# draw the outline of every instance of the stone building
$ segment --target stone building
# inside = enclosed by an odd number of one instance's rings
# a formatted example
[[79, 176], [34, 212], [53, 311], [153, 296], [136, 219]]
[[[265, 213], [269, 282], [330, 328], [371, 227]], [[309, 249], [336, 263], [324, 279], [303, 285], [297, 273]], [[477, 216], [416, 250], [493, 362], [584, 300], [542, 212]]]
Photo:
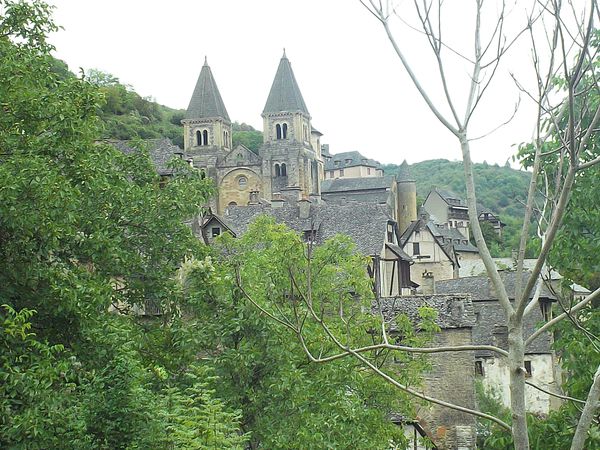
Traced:
[[367, 158], [355, 150], [331, 155], [327, 154], [323, 155], [324, 161], [325, 179], [347, 178], [380, 177], [385, 175], [380, 163], [372, 159]]
[[194, 166], [204, 171], [215, 182], [218, 192], [211, 206], [219, 215], [230, 205], [249, 205], [251, 193], [259, 199], [271, 200], [275, 193], [299, 199], [320, 196], [320, 181], [323, 177], [323, 163], [320, 140], [322, 134], [312, 127], [310, 114], [304, 101], [290, 63], [284, 51], [262, 113], [264, 141], [257, 154], [240, 145], [232, 149], [232, 134], [231, 121], [211, 70], [206, 61], [201, 70], [184, 119], [184, 150], [186, 158], [190, 158]]
[[[436, 290], [439, 294], [451, 295], [469, 295], [472, 301], [475, 319], [473, 330], [473, 345], [493, 345], [508, 350], [508, 335], [507, 322], [504, 311], [498, 300], [490, 279], [486, 276], [476, 276], [435, 282]], [[525, 351], [525, 365], [528, 381], [547, 391], [560, 394], [560, 379], [556, 357], [552, 348], [553, 339], [551, 333], [544, 333], [529, 344]], [[487, 350], [476, 350], [473, 370], [481, 379], [488, 392], [497, 397], [505, 406], [510, 407], [509, 374], [507, 359]], [[531, 311], [524, 319], [525, 339], [535, 332], [539, 325], [551, 319], [551, 307], [556, 298], [550, 287], [544, 281], [539, 299], [539, 307]], [[560, 404], [555, 397], [528, 385], [526, 389], [526, 404], [529, 412], [546, 414]], [[514, 302], [516, 271], [501, 271], [500, 275], [510, 300]], [[524, 284], [528, 273], [524, 273]]]

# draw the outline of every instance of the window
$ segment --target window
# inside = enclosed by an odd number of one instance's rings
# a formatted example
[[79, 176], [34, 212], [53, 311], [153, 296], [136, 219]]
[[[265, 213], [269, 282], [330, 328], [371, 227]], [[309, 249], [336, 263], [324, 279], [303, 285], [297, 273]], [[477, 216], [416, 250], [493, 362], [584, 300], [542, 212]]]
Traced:
[[352, 159], [350, 158], [346, 158], [345, 160], [345, 164], [350, 164], [352, 163]]
[[281, 176], [285, 177], [286, 175], [287, 177], [287, 170], [286, 165], [287, 164], [283, 163], [281, 165]]
[[525, 360], [524, 362], [526, 373], [525, 377], [531, 377], [532, 375], [532, 362], [529, 360]]
[[280, 124], [276, 124], [276, 139], [278, 140], [282, 139], [282, 133], [281, 126]]
[[197, 146], [201, 146], [202, 144], [202, 134], [200, 130], [196, 131], [196, 144]]
[[387, 227], [387, 241], [391, 243], [393, 243], [394, 242], [393, 237], [393, 226], [390, 224], [388, 224]]
[[203, 139], [203, 144], [201, 144], [205, 146], [209, 145], [208, 136], [208, 131], [206, 130], [205, 129], [202, 133]]
[[284, 123], [281, 128], [282, 130], [282, 137], [283, 139], [287, 139], [287, 133], [288, 127], [286, 123]]
[[237, 203], [234, 201], [233, 201], [229, 203], [228, 206], [237, 206]]
[[413, 255], [420, 255], [420, 244], [415, 242], [413, 244]]
[[548, 302], [544, 302], [540, 301], [540, 306], [542, 314], [543, 317], [546, 322], [550, 321], [552, 318], [552, 313], [551, 304]]
[[343, 177], [344, 175], [344, 169], [340, 169], [339, 174], [340, 177]]
[[240, 176], [238, 179], [238, 185], [240, 189], [245, 189], [247, 185], [248, 180], [247, 179], [245, 176]]
[[221, 234], [221, 230], [220, 227], [212, 227], [211, 230], [211, 234], [213, 238], [214, 238], [220, 235]]
[[484, 370], [483, 361], [479, 360], [477, 361], [475, 361], [475, 374], [481, 376], [485, 375], [484, 374]]
[[367, 168], [367, 175], [370, 175], [371, 173], [371, 169], [369, 168]]
[[334, 160], [334, 164], [335, 166], [339, 166], [340, 165], [340, 161], [338, 160]]
[[275, 176], [276, 177], [282, 176], [281, 175], [281, 173], [279, 164], [275, 164], [274, 168]]
[[316, 230], [305, 230], [303, 233], [303, 241], [306, 243], [314, 242], [315, 240], [316, 234]]

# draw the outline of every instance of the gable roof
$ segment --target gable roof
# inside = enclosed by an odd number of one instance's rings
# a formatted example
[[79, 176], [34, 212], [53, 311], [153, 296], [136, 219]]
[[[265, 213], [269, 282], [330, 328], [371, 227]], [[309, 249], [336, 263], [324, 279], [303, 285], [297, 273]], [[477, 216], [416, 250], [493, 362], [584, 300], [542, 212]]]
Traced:
[[[169, 161], [175, 157], [181, 157], [183, 150], [176, 145], [172, 143], [170, 139], [166, 138], [159, 139], [148, 139], [143, 141], [147, 146], [149, 155], [159, 175], [173, 175], [173, 170], [168, 167]], [[108, 140], [107, 142], [119, 150], [126, 154], [132, 154], [139, 151], [138, 149], [130, 145], [130, 141], [120, 140]]]
[[[436, 281], [436, 291], [443, 293], [466, 293], [471, 294], [473, 301], [481, 301], [497, 299], [491, 280], [486, 276], [476, 276], [472, 277], [466, 277], [450, 280], [444, 280]], [[516, 271], [499, 271], [503, 283], [510, 299], [514, 299], [516, 279]], [[552, 301], [556, 301], [556, 297], [544, 282], [541, 291], [540, 298]], [[530, 272], [524, 270], [523, 275], [523, 286], [525, 285]], [[532, 291], [530, 298], [534, 295]]]
[[300, 112], [308, 116], [309, 113], [292, 70], [291, 65], [284, 51], [284, 53], [281, 59], [274, 79], [262, 114], [281, 112]]
[[219, 91], [211, 70], [205, 58], [205, 61], [200, 73], [188, 107], [184, 118], [188, 119], [213, 118], [219, 117], [226, 119], [229, 123], [230, 119]]
[[385, 205], [381, 205], [365, 203], [354, 203], [341, 205], [335, 204], [310, 204], [310, 215], [305, 219], [300, 218], [298, 206], [286, 203], [281, 206], [274, 208], [269, 205], [236, 206], [228, 207], [222, 218], [231, 230], [238, 236], [244, 233], [248, 228], [249, 224], [259, 216], [265, 214], [273, 217], [277, 223], [284, 223], [289, 227], [299, 233], [312, 230], [316, 230], [315, 243], [320, 244], [338, 234], [346, 235], [352, 239], [356, 245], [358, 252], [366, 256], [379, 255], [384, 247], [388, 221], [392, 221]]
[[331, 155], [331, 158], [325, 161], [325, 170], [331, 170], [351, 167], [360, 166], [365, 166], [377, 168], [377, 169], [381, 168], [381, 164], [377, 161], [367, 158], [357, 151], [350, 151], [348, 152], [344, 152]]
[[326, 179], [321, 182], [321, 193], [342, 192], [362, 191], [371, 190], [381, 190], [385, 191], [391, 189], [394, 182], [394, 176], [386, 176], [382, 177], [371, 177], [349, 178]]
[[402, 234], [399, 239], [401, 248], [405, 247], [410, 237], [417, 231], [426, 230], [432, 235], [434, 241], [448, 258], [455, 266], [460, 267], [457, 255], [456, 254], [454, 245], [450, 243], [444, 243], [439, 234], [435, 230], [436, 228], [432, 221], [426, 221], [420, 218], [420, 219], [411, 222], [411, 223]]

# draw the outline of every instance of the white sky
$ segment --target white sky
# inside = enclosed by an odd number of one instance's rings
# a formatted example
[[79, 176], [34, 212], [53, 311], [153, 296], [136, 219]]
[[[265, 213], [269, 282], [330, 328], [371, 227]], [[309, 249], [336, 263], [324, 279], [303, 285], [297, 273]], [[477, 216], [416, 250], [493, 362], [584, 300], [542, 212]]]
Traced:
[[[355, 150], [384, 163], [416, 162], [433, 158], [460, 159], [460, 149], [455, 139], [433, 116], [415, 90], [389, 43], [381, 26], [356, 0], [171, 0], [167, 2], [150, 0], [50, 0], [56, 6], [55, 21], [65, 29], [52, 36], [57, 57], [66, 61], [71, 70], [96, 68], [113, 74], [143, 96], [152, 96], [160, 103], [173, 108], [186, 108], [206, 54], [231, 119], [262, 129], [261, 114], [284, 47], [292, 66], [315, 127], [323, 133], [322, 143], [329, 143], [331, 153]], [[530, 140], [533, 123], [531, 110], [522, 104], [516, 119], [489, 137], [473, 143], [473, 160], [503, 164], [516, 150], [513, 144]], [[506, 81], [492, 86], [475, 124], [473, 136], [487, 132], [510, 116], [517, 98], [515, 86]], [[427, 48], [416, 43], [418, 36], [402, 34], [399, 41], [428, 86], [432, 66], [426, 62]], [[463, 0], [452, 3], [450, 21], [455, 29], [447, 34], [459, 43], [468, 29]], [[412, 6], [412, 1], [400, 0], [400, 11]], [[454, 75], [464, 78], [468, 74], [460, 68]], [[457, 91], [459, 99], [465, 100], [463, 92]]]

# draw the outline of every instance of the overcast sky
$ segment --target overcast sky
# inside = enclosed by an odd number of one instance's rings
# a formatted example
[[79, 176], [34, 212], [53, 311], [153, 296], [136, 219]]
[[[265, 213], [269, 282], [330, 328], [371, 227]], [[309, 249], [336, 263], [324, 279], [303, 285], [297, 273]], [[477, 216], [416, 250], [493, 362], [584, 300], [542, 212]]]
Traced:
[[[231, 119], [262, 129], [261, 114], [284, 47], [315, 125], [324, 135], [322, 141], [329, 144], [331, 153], [355, 150], [384, 163], [416, 162], [433, 158], [460, 159], [460, 150], [454, 137], [438, 123], [412, 85], [379, 24], [357, 0], [172, 0], [168, 1], [50, 0], [56, 7], [54, 18], [64, 29], [52, 36], [57, 56], [68, 64], [71, 70], [96, 68], [113, 74], [143, 96], [151, 96], [160, 103], [173, 108], [186, 108], [206, 55]], [[531, 110], [523, 103], [515, 120], [492, 135], [473, 143], [474, 160], [503, 164], [516, 151], [513, 145], [530, 139], [533, 124]], [[503, 80], [492, 86], [479, 113], [473, 135], [484, 134], [510, 116], [517, 98], [515, 87]], [[427, 47], [418, 44], [418, 35], [400, 34], [400, 42], [427, 86], [435, 86], [429, 77], [434, 68], [426, 59]], [[451, 36], [459, 43], [468, 29], [462, 1], [456, 1], [450, 12]], [[411, 7], [412, 1], [399, 0], [400, 10]], [[468, 73], [459, 67], [455, 76], [465, 78]], [[462, 91], [456, 90], [458, 99], [464, 99]]]

